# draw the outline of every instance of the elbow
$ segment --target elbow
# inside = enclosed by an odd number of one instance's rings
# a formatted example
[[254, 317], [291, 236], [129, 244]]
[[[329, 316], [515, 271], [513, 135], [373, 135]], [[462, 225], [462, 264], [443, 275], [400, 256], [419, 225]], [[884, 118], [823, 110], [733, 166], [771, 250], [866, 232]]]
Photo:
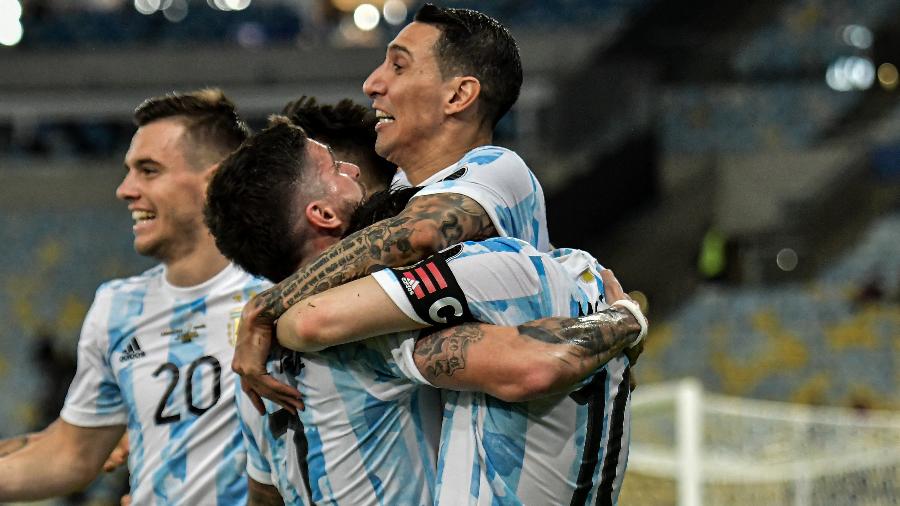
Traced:
[[335, 333], [335, 327], [338, 323], [325, 305], [317, 306], [313, 300], [303, 301], [303, 304], [309, 304], [310, 310], [302, 312], [290, 325], [288, 332], [279, 334], [278, 338], [279, 344], [291, 350], [303, 352], [311, 352], [323, 350], [331, 345], [332, 337]]

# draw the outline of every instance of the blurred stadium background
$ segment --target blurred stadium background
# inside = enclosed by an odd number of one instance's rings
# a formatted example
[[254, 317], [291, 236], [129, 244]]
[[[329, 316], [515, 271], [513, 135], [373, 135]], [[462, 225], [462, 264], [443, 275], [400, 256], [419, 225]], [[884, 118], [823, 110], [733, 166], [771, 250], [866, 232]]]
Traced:
[[[900, 3], [895, 0], [535, 0], [453, 1], [440, 4], [477, 8], [509, 24], [520, 45], [526, 73], [521, 99], [498, 128], [497, 142], [519, 151], [545, 185], [552, 242], [590, 250], [648, 305], [653, 329], [638, 369], [632, 456], [622, 504], [900, 504], [900, 169]], [[132, 132], [129, 113], [144, 97], [209, 85], [221, 86], [255, 127], [289, 100], [306, 93], [327, 101], [350, 97], [367, 104], [360, 83], [383, 56], [384, 44], [409, 20], [421, 2], [409, 0], [5, 0], [0, 0], [0, 322], [0, 438], [39, 428], [56, 417], [71, 374], [80, 323], [97, 285], [109, 278], [138, 272], [151, 264], [132, 252], [129, 215], [113, 194]], [[50, 504], [107, 504], [121, 477], [112, 477], [80, 496]]]

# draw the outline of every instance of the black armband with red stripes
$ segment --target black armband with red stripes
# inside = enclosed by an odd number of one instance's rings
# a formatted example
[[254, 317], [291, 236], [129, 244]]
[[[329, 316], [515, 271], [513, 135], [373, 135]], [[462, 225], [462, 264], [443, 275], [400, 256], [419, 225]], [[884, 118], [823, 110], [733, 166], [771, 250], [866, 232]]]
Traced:
[[411, 266], [390, 269], [401, 283], [408, 298], [417, 315], [428, 324], [443, 327], [474, 321], [464, 294], [447, 263], [448, 259], [459, 253], [461, 246], [453, 246]]

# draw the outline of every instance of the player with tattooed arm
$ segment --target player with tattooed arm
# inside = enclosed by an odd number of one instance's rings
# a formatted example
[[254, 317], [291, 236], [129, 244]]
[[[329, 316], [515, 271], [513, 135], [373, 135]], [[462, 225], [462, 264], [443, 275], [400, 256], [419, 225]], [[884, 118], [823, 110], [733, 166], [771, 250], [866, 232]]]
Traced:
[[[282, 371], [304, 392], [306, 409], [300, 412], [292, 438], [302, 433], [307, 441], [286, 449], [298, 457], [281, 459], [305, 469], [295, 474], [306, 487], [310, 502], [333, 501], [339, 504], [424, 503], [431, 493], [426, 415], [438, 409], [422, 409], [424, 394], [415, 384], [432, 384], [458, 389], [486, 391], [495, 397], [450, 398], [445, 423], [458, 423], [461, 439], [450, 441], [451, 433], [444, 430], [438, 470], [438, 484], [453, 475], [478, 476], [506, 489], [480, 493], [483, 501], [493, 496], [542, 502], [548, 497], [597, 493], [607, 485], [611, 498], [621, 480], [627, 446], [627, 359], [618, 353], [640, 337], [643, 318], [633, 304], [624, 299], [608, 310], [603, 302], [601, 276], [607, 276], [609, 296], [626, 299], [616, 281], [585, 253], [568, 250], [543, 255], [522, 240], [496, 239], [457, 247], [459, 255], [446, 251], [411, 269], [387, 270], [328, 291], [292, 307], [279, 321], [278, 332], [285, 345], [306, 351]], [[222, 252], [250, 271], [289, 272], [292, 259], [302, 264], [346, 230], [349, 215], [347, 201], [360, 198], [348, 179], [334, 181], [341, 171], [351, 173], [326, 147], [305, 139], [303, 132], [281, 121], [256, 135], [227, 159], [211, 183], [206, 214], [209, 225]], [[488, 464], [509, 453], [502, 443], [484, 447], [467, 439], [470, 420], [463, 411], [485, 401], [484, 414], [517, 406], [511, 416], [518, 424], [486, 427], [518, 447], [524, 441], [546, 441], [543, 449], [522, 450], [515, 480], [484, 467], [483, 475], [474, 467], [477, 453], [485, 453]], [[434, 323], [469, 320], [473, 317], [509, 327], [467, 324], [416, 340], [413, 334], [396, 334], [323, 350], [329, 346], [397, 330], [419, 329]], [[608, 363], [584, 390], [590, 393], [584, 401], [564, 395], [576, 382]], [[441, 503], [454, 504], [471, 494], [468, 488], [454, 485], [441, 488]], [[583, 423], [589, 412], [614, 420], [606, 426]], [[478, 265], [483, 268], [459, 283], [455, 278]], [[502, 401], [521, 401], [539, 397], [547, 398], [515, 406]], [[276, 225], [274, 229], [258, 227], [259, 220]], [[602, 466], [607, 467], [605, 481], [597, 477]], [[531, 423], [527, 436], [518, 423]], [[535, 483], [524, 477], [542, 475]], [[529, 321], [550, 316], [570, 317]], [[576, 466], [579, 457], [588, 463]]]
[[266, 371], [264, 362], [269, 350], [259, 348], [261, 340], [250, 337], [260, 332], [269, 332], [276, 319], [294, 303], [313, 294], [374, 272], [384, 266], [406, 266], [460, 241], [482, 239], [498, 235], [521, 238], [542, 252], [549, 249], [542, 187], [520, 157], [511, 151], [491, 144], [495, 125], [517, 100], [523, 78], [517, 45], [507, 30], [495, 20], [475, 11], [424, 6], [388, 46], [385, 59], [362, 84], [378, 116], [376, 152], [400, 167], [411, 184], [422, 188], [398, 216], [388, 218], [342, 240], [268, 291], [255, 298], [251, 306], [261, 308], [252, 320], [242, 316], [242, 334], [232, 367], [242, 376], [242, 387], [253, 397], [261, 394], [285, 405], [299, 404], [295, 390], [274, 380]]

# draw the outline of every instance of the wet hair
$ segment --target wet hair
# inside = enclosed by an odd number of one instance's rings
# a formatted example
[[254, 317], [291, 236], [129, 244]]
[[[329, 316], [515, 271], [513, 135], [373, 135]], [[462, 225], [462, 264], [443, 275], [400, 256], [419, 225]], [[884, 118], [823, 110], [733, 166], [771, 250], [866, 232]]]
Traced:
[[318, 141], [329, 145], [336, 151], [350, 155], [354, 159], [346, 160], [358, 165], [362, 173], [361, 177], [375, 184], [379, 188], [387, 188], [397, 170], [396, 165], [377, 155], [374, 149], [376, 138], [375, 126], [376, 122], [375, 114], [371, 109], [355, 103], [349, 99], [344, 99], [333, 105], [319, 105], [314, 97], [303, 96], [299, 99], [288, 103], [282, 111], [282, 115], [288, 117], [292, 123], [303, 128], [310, 137]]
[[480, 12], [468, 9], [445, 8], [426, 3], [416, 14], [414, 21], [434, 25], [442, 32], [434, 47], [442, 78], [466, 75], [473, 76], [479, 80], [481, 87], [479, 99], [483, 121], [489, 121], [492, 129], [518, 99], [523, 78], [522, 67], [517, 44], [507, 29], [496, 20]]
[[423, 187], [393, 187], [374, 193], [353, 212], [346, 234], [354, 233], [382, 220], [396, 216], [405, 208], [409, 201]]
[[207, 88], [185, 93], [173, 93], [147, 99], [136, 108], [133, 114], [133, 120], [136, 126], [141, 127], [162, 119], [177, 118], [184, 122], [186, 132], [186, 139], [192, 143], [185, 151], [185, 157], [195, 169], [202, 169], [223, 159], [249, 137], [250, 131], [246, 124], [238, 115], [234, 103], [225, 96], [221, 89], [214, 88]]
[[306, 181], [304, 176], [308, 163], [306, 149], [308, 137], [303, 129], [293, 124], [285, 117], [273, 116], [268, 127], [253, 136], [225, 159], [213, 176], [208, 187], [204, 219], [223, 255], [249, 273], [276, 281], [283, 279], [293, 273], [299, 263], [306, 234], [297, 232], [297, 214], [303, 211], [297, 208], [295, 198], [298, 192], [309, 192], [318, 181]]

